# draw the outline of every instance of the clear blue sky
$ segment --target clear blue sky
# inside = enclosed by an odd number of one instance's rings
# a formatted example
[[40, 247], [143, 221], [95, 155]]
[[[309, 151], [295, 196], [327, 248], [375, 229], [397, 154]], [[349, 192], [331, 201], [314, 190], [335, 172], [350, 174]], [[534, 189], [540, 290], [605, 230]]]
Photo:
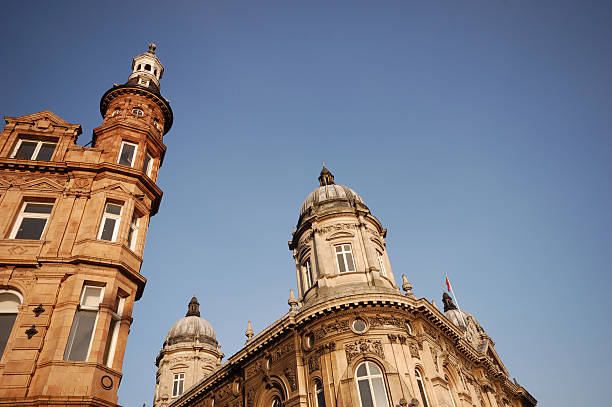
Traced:
[[155, 375], [154, 359], [170, 326], [183, 315], [193, 291], [197, 293], [204, 317], [212, 323], [227, 357], [241, 347], [248, 318], [257, 332], [286, 312], [289, 288], [295, 288], [295, 269], [286, 244], [303, 200], [317, 185], [316, 177], [324, 160], [339, 182], [356, 189], [389, 232], [387, 239], [393, 273], [399, 281], [406, 272], [417, 295], [441, 302], [443, 273], [449, 274], [462, 308], [474, 314], [493, 339], [507, 369], [545, 406], [608, 405], [612, 331], [609, 314], [612, 254], [612, 119], [612, 56], [612, 3], [604, 1], [494, 1], [342, 2], [192, 1], [52, 2], [12, 1], [3, 3], [0, 75], [0, 115], [18, 116], [49, 109], [67, 121], [83, 125], [82, 145], [100, 122], [98, 99], [112, 84], [126, 82], [132, 58], [154, 41], [166, 69], [161, 90], [174, 106], [175, 124], [165, 141], [169, 149], [158, 181], [165, 193], [159, 213], [151, 222], [142, 272], [148, 281], [143, 298], [136, 304], [119, 396], [125, 407], [151, 405]]

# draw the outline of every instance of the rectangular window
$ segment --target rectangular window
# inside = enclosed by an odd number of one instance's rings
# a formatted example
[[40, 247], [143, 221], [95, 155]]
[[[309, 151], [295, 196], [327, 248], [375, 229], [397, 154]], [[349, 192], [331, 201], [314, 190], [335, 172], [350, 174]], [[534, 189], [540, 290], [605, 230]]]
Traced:
[[104, 289], [103, 287], [91, 286], [85, 285], [82, 290], [80, 302], [74, 317], [67, 344], [64, 355], [64, 360], [71, 361], [86, 361], [89, 355], [98, 315], [99, 305], [102, 300]]
[[312, 286], [314, 281], [312, 272], [310, 259], [308, 259], [305, 264], [304, 269], [306, 276], [306, 281], [307, 285], [306, 289], [308, 289]]
[[386, 271], [384, 263], [384, 259], [381, 253], [377, 251], [377, 255], [380, 268], [380, 271], [382, 276], [386, 276]]
[[106, 366], [112, 368], [116, 347], [120, 324], [124, 305], [126, 298], [118, 295], [115, 300], [113, 311], [111, 319], [110, 328], [108, 332], [104, 354], [104, 362]]
[[153, 158], [149, 153], [146, 153], [144, 161], [142, 170], [146, 175], [150, 177], [151, 175], [153, 164], [154, 159]]
[[183, 393], [184, 387], [184, 379], [185, 377], [184, 373], [176, 373], [178, 374], [174, 374], [173, 386], [173, 390], [172, 397], [176, 397], [179, 396]]
[[131, 220], [129, 229], [127, 242], [129, 247], [132, 251], [136, 250], [137, 239], [140, 222], [140, 218], [137, 213], [134, 213]]
[[31, 160], [50, 161], [56, 146], [56, 143], [52, 142], [43, 141], [27, 139], [19, 139], [11, 157], [12, 158]]
[[355, 267], [353, 258], [352, 249], [350, 244], [339, 245], [335, 246], [335, 251], [337, 258], [338, 268], [340, 273], [349, 272], [355, 272]]
[[104, 212], [100, 226], [98, 235], [98, 239], [112, 242], [116, 241], [118, 231], [121, 218], [122, 206], [123, 205], [111, 203], [106, 203]]
[[53, 203], [29, 202], [24, 202], [16, 221], [10, 236], [11, 239], [31, 239], [36, 240], [40, 239], [44, 232], [53, 207]]
[[133, 167], [135, 157], [138, 145], [124, 141], [122, 143], [120, 153], [119, 152], [118, 164]]

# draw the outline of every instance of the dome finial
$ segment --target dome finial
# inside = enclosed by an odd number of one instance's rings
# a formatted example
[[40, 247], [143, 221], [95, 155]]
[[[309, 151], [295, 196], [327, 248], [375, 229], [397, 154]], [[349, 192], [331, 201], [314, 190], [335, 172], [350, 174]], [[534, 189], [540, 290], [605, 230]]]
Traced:
[[245, 331], [245, 335], [247, 338], [247, 342], [248, 342], [253, 338], [254, 334], [254, 332], [252, 328], [252, 323], [253, 322], [249, 321], [248, 322], [247, 330]]
[[453, 302], [452, 297], [445, 292], [444, 291], [442, 298], [442, 299], [444, 306], [444, 312], [446, 312], [450, 310], [454, 310], [457, 309], [457, 308]]
[[152, 43], [149, 44], [149, 50], [147, 51], [153, 54], [155, 54], [156, 46], [156, 44]]
[[188, 305], [188, 310], [185, 317], [194, 316], [200, 317], [199, 304], [194, 292], [194, 295]]
[[321, 186], [323, 186], [335, 184], [333, 174], [326, 168], [324, 163], [323, 162], [323, 167], [321, 171], [320, 175], [318, 178], [319, 181]]

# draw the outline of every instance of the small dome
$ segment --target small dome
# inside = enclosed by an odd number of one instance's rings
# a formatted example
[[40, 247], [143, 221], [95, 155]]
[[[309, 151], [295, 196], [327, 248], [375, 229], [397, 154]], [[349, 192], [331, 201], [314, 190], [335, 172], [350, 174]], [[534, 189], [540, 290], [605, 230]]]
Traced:
[[215, 331], [209, 322], [199, 316], [199, 305], [195, 295], [189, 303], [187, 315], [178, 321], [172, 326], [167, 335], [166, 340], [167, 345], [171, 345], [179, 343], [199, 342], [209, 344], [216, 347], [218, 343], [216, 339]]
[[351, 206], [356, 202], [366, 205], [363, 200], [355, 191], [348, 187], [343, 185], [334, 184], [334, 177], [328, 169], [324, 165], [319, 178], [321, 186], [311, 192], [303, 203], [300, 210], [300, 217], [308, 211], [310, 207], [333, 201], [341, 201], [348, 202]]

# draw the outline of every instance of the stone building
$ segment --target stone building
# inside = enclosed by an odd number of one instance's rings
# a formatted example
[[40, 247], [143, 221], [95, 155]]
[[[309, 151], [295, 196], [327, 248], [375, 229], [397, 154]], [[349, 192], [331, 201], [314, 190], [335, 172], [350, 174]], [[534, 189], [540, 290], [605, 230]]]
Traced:
[[[210, 374], [171, 399], [170, 407], [279, 407], [283, 406], [322, 407], [401, 407], [416, 406], [439, 407], [533, 407], [537, 401], [508, 374], [494, 348], [494, 343], [472, 315], [457, 309], [448, 295], [443, 296], [444, 313], [427, 299], [415, 297], [406, 276], [402, 276], [404, 294], [396, 285], [385, 244], [386, 230], [355, 191], [345, 186], [335, 184], [333, 174], [324, 167], [319, 178], [320, 186], [308, 195], [301, 208], [296, 229], [289, 244], [296, 266], [298, 298], [290, 291], [289, 312], [255, 336], [249, 324], [246, 345]], [[167, 368], [173, 371], [173, 380], [190, 374], [187, 366], [170, 363]], [[156, 397], [156, 407], [167, 402]], [[198, 357], [195, 350], [190, 357]]]
[[63, 405], [80, 406], [116, 406], [124, 354], [134, 303], [141, 297], [146, 280], [139, 272], [150, 218], [158, 211], [162, 193], [156, 182], [166, 149], [162, 138], [172, 127], [173, 115], [169, 102], [160, 94], [159, 82], [165, 70], [155, 54], [155, 46], [151, 44], [148, 51], [133, 58], [131, 75], [125, 84], [115, 85], [102, 96], [100, 103], [102, 124], [93, 131], [92, 147], [83, 147], [75, 144], [81, 132], [80, 125], [67, 122], [49, 111], [18, 117], [5, 117], [6, 125], [0, 136], [0, 405], [21, 406]]

